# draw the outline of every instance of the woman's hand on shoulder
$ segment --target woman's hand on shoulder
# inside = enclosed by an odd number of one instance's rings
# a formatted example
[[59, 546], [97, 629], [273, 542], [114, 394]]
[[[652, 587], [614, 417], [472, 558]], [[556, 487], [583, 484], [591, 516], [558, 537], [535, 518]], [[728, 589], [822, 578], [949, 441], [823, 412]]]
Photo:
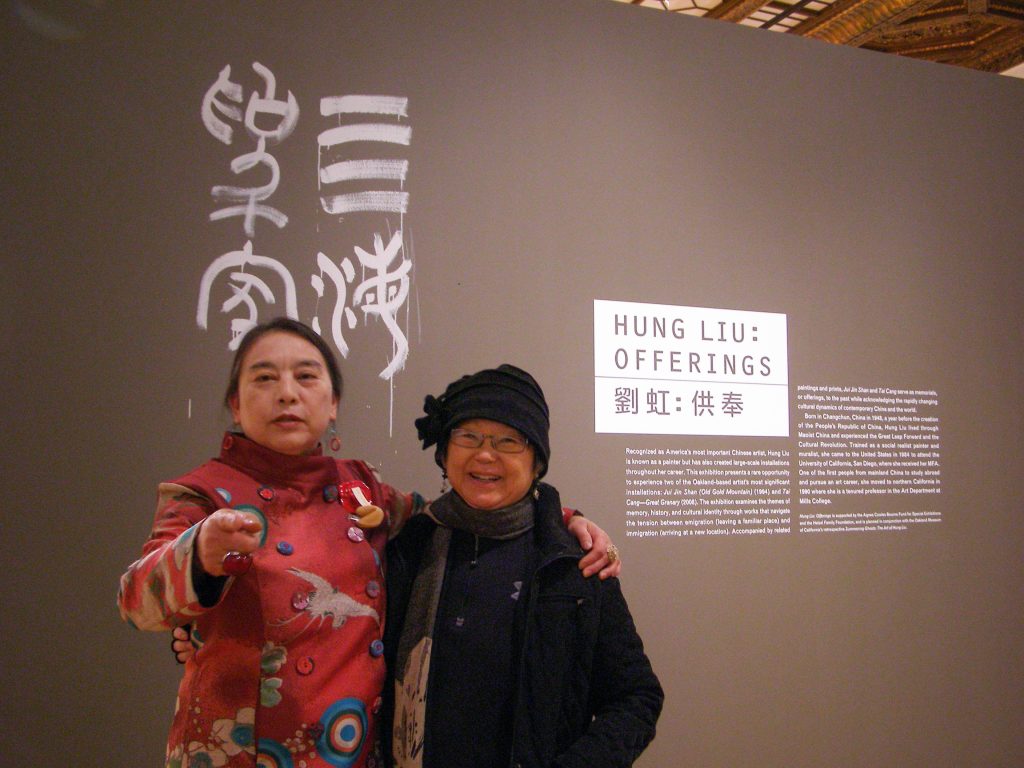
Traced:
[[589, 577], [597, 574], [601, 580], [620, 575], [621, 569], [621, 560], [617, 549], [606, 532], [595, 523], [579, 515], [575, 515], [568, 521], [568, 530], [575, 536], [586, 553], [579, 563], [584, 576]]
[[224, 576], [223, 557], [229, 552], [236, 552], [249, 555], [259, 547], [262, 524], [257, 518], [239, 511], [228, 509], [219, 509], [206, 518], [200, 527], [197, 539], [197, 554], [204, 571], [213, 576]]

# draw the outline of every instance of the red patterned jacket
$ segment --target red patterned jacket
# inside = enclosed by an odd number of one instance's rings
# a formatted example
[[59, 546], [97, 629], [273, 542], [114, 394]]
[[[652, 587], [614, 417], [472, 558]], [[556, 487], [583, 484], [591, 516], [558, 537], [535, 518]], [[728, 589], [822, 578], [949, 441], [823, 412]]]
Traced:
[[[333, 766], [337, 768], [373, 768], [381, 763], [376, 752], [376, 719], [385, 672], [381, 641], [385, 611], [382, 555], [388, 537], [423, 501], [416, 495], [403, 495], [381, 483], [376, 471], [363, 462], [322, 456], [286, 456], [260, 446], [239, 434], [227, 434], [219, 457], [170, 483], [161, 484], [155, 522], [141, 557], [122, 576], [118, 601], [123, 618], [140, 629], [161, 630], [191, 622], [199, 649], [186, 665], [167, 748], [167, 765], [173, 768], [201, 766], [257, 766]], [[249, 572], [226, 579], [213, 605], [202, 605], [194, 580], [195, 535], [204, 518], [220, 507], [244, 510], [264, 521], [263, 536]], [[369, 486], [371, 501], [385, 510], [385, 523], [367, 532], [355, 525], [338, 498], [338, 484], [357, 479]]]

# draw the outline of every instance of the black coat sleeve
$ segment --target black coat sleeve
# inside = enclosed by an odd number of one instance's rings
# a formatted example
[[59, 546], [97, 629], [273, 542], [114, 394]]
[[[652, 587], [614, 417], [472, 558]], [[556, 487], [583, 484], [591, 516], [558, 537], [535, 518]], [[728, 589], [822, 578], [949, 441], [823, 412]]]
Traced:
[[555, 759], [554, 765], [563, 768], [593, 768], [603, 766], [614, 768], [630, 766], [654, 737], [656, 723], [661, 711], [664, 697], [663, 691], [646, 654], [617, 579], [599, 582], [600, 606], [600, 620], [595, 644], [589, 691], [588, 707], [593, 716], [584, 733], [564, 752]]

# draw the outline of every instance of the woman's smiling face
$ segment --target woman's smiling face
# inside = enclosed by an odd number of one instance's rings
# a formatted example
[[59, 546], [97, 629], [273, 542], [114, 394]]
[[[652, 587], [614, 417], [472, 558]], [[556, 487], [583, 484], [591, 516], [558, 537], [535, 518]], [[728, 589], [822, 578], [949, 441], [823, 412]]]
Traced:
[[337, 399], [333, 394], [329, 371], [321, 353], [309, 342], [293, 333], [273, 331], [261, 336], [246, 353], [240, 367], [238, 393], [230, 399], [231, 414], [246, 436], [258, 444], [284, 454], [295, 455], [308, 454], [315, 450], [328, 424], [336, 417]]
[[487, 419], [471, 419], [457, 424], [458, 429], [467, 430], [487, 436], [479, 447], [473, 448], [457, 445], [449, 439], [445, 457], [445, 470], [452, 487], [465, 502], [474, 508], [482, 510], [496, 510], [510, 505], [520, 500], [528, 493], [536, 477], [534, 448], [528, 444], [523, 452], [511, 453], [494, 450], [491, 438], [514, 437], [525, 442], [524, 436], [511, 426]]

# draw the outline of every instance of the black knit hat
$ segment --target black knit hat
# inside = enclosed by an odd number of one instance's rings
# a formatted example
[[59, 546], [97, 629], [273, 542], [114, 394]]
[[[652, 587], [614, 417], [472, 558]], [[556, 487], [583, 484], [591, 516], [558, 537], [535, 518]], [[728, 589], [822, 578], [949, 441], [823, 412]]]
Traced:
[[488, 369], [464, 376], [450, 384], [438, 399], [428, 394], [424, 403], [425, 415], [414, 421], [424, 449], [436, 444], [435, 461], [444, 469], [444, 455], [451, 430], [463, 421], [475, 418], [489, 419], [515, 428], [527, 438], [542, 462], [541, 476], [546, 472], [550, 453], [548, 433], [550, 424], [548, 407], [541, 387], [530, 374], [513, 365], [504, 364], [495, 369]]

